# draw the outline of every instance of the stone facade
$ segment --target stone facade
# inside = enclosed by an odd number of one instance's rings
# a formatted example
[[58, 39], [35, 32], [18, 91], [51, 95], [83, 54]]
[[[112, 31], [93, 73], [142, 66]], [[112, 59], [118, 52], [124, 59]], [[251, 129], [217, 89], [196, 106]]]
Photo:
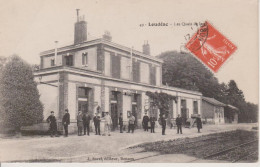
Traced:
[[[162, 78], [161, 74], [162, 68], [162, 60], [156, 58], [117, 44], [101, 39], [86, 42], [80, 45], [74, 45], [58, 48], [56, 65], [50, 66], [50, 62], [54, 57], [54, 50], [46, 51], [41, 53], [41, 69], [34, 72], [35, 78], [40, 77], [42, 82], [38, 85], [41, 96], [41, 98], [50, 95], [55, 100], [48, 101], [46, 99], [42, 101], [44, 105], [44, 120], [51, 110], [54, 110], [58, 119], [61, 120], [64, 110], [68, 107], [71, 117], [71, 122], [76, 125], [76, 116], [79, 110], [83, 110], [92, 114], [96, 112], [109, 112], [113, 120], [113, 129], [116, 129], [117, 123], [115, 122], [121, 112], [125, 123], [127, 126], [128, 112], [133, 112], [137, 119], [136, 125], [141, 128], [141, 123], [144, 113], [148, 111], [148, 115], [156, 110], [157, 118], [159, 113], [158, 109], [150, 109], [150, 98], [144, 94], [148, 91], [153, 92], [162, 92], [179, 97], [176, 104], [174, 100], [170, 104], [169, 119], [177, 118], [177, 114], [185, 113], [184, 115], [188, 118], [193, 114], [194, 108], [194, 101], [196, 101], [198, 114], [201, 114], [201, 100], [202, 94], [199, 92], [164, 86], [161, 84]], [[83, 62], [87, 61], [85, 65], [82, 64], [84, 54], [88, 56]], [[44, 84], [46, 83], [53, 83], [56, 87]], [[185, 101], [186, 107], [180, 104]], [[43, 86], [50, 89], [42, 89]], [[50, 90], [55, 89], [57, 93]], [[55, 101], [58, 102], [54, 108]], [[138, 70], [133, 68], [138, 66]], [[96, 110], [98, 106], [101, 110]]]

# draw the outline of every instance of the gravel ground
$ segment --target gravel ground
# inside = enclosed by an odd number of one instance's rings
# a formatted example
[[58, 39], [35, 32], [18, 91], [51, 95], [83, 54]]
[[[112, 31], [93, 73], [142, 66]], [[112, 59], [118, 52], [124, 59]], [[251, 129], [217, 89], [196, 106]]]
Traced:
[[[167, 141], [161, 141], [144, 144], [139, 145], [132, 148], [143, 148], [145, 152], [159, 152], [163, 155], [170, 154], [183, 154], [195, 157], [202, 159], [208, 159], [229, 161], [231, 162], [239, 159], [245, 156], [258, 151], [258, 141], [256, 141], [258, 138], [258, 133], [254, 131], [236, 130], [233, 131], [218, 133], [191, 138], [180, 139], [176, 139]], [[224, 153], [219, 154], [214, 156], [207, 157], [214, 154], [228, 149], [249, 142], [250, 143]], [[259, 159], [257, 157], [247, 162], [255, 162]], [[255, 141], [252, 143], [250, 142]]]
[[238, 129], [242, 129], [251, 130], [252, 126], [256, 126], [256, 124], [233, 124], [229, 125], [207, 125], [203, 126], [202, 133], [197, 133], [197, 128], [188, 129], [183, 127], [183, 135], [176, 134], [176, 129], [166, 129], [166, 135], [164, 136], [161, 135], [161, 129], [155, 129], [156, 133], [152, 134], [148, 132], [144, 132], [143, 130], [136, 130], [134, 134], [125, 133], [121, 134], [117, 131], [116, 132], [112, 132], [112, 136], [97, 136], [92, 133], [88, 136], [81, 136], [81, 137], [74, 135], [69, 136], [68, 138], [60, 137], [51, 138], [47, 136], [19, 136], [7, 138], [0, 138], [0, 162], [22, 162], [26, 161], [31, 162], [53, 162], [57, 161], [74, 162], [86, 162], [90, 158], [111, 155], [127, 154], [126, 148], [143, 143], [150, 142], [165, 140], [165, 141], [178, 138], [192, 137], [219, 132], [228, 131]]

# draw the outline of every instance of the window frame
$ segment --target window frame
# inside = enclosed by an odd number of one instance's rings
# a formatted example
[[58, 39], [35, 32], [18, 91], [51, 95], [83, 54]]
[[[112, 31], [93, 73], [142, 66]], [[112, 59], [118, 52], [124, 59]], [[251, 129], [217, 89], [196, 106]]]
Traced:
[[82, 55], [82, 66], [88, 66], [88, 52], [83, 52]]

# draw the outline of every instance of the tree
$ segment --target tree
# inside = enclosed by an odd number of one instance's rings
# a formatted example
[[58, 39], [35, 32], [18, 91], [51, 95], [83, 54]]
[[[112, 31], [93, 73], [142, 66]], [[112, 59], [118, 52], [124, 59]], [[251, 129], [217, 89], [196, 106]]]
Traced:
[[162, 74], [163, 74], [162, 78], [163, 84], [175, 87], [184, 88], [184, 89], [193, 90], [201, 92], [203, 96], [210, 97], [214, 98], [226, 104], [230, 104], [238, 108], [239, 112], [238, 121], [241, 122], [250, 122], [255, 121], [255, 117], [257, 114], [257, 110], [258, 106], [254, 104], [246, 102], [244, 96], [243, 91], [239, 89], [235, 81], [231, 80], [228, 84], [222, 83], [220, 84], [217, 79], [212, 72], [207, 69], [204, 65], [195, 58], [191, 54], [187, 53], [182, 54], [175, 51], [169, 51], [156, 56], [164, 60], [162, 68]]
[[[6, 65], [7, 58], [2, 56], [0, 56], [0, 84], [2, 80], [2, 73], [5, 63]], [[4, 113], [3, 115], [4, 111], [3, 113], [4, 110], [2, 105], [1, 104], [0, 102], [0, 129], [3, 125], [3, 123]], [[0, 94], [0, 99], [2, 99], [1, 92]]]
[[168, 115], [170, 108], [170, 101], [173, 100], [174, 100], [176, 104], [177, 102], [177, 97], [175, 96], [170, 95], [166, 93], [160, 92], [161, 93], [155, 92], [155, 93], [148, 91], [147, 90], [146, 94], [152, 101], [152, 105], [153, 107], [157, 107], [159, 109], [160, 113], [160, 115], [158, 116], [162, 117], [162, 115], [166, 115], [164, 116], [168, 117]]
[[2, 106], [1, 115], [3, 119], [4, 126], [10, 128], [14, 128], [15, 130], [19, 130], [21, 126], [27, 125], [31, 125], [35, 123], [41, 122], [43, 119], [43, 106], [39, 99], [40, 96], [38, 91], [36, 82], [34, 82], [34, 79], [31, 66], [24, 61], [18, 56], [14, 55], [10, 59], [5, 65], [2, 70], [2, 78], [0, 84], [0, 95], [1, 93], [0, 105]]
[[160, 54], [158, 57], [164, 60], [164, 62], [162, 68], [163, 79], [163, 84], [166, 84], [170, 86], [182, 88], [190, 90], [200, 91], [203, 95], [208, 97], [219, 98], [218, 93], [221, 89], [217, 79], [213, 74], [212, 72], [208, 70], [205, 66], [190, 54], [188, 53], [183, 54], [175, 51], [170, 51]]
[[239, 112], [238, 117], [239, 122], [246, 122], [248, 119], [247, 105], [243, 94], [242, 90], [240, 90], [237, 86], [236, 82], [234, 80], [230, 80], [229, 84], [228, 82], [228, 87], [226, 91], [226, 103], [230, 104], [239, 108]]
[[249, 121], [247, 122], [258, 122], [258, 105], [248, 102], [247, 101], [247, 105], [248, 119]]

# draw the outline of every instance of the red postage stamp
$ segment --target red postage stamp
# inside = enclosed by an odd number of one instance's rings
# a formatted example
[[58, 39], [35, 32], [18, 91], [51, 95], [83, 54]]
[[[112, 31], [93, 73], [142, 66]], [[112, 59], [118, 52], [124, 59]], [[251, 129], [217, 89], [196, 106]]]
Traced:
[[237, 48], [235, 45], [219, 32], [210, 24], [206, 21], [192, 37], [186, 45], [186, 48], [189, 50], [212, 70], [216, 73], [223, 64]]

